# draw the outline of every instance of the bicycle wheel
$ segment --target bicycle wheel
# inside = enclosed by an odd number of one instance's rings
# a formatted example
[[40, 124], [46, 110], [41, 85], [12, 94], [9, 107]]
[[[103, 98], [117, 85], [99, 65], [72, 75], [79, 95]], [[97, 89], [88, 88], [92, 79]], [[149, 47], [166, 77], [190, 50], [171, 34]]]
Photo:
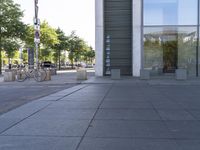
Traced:
[[34, 75], [34, 79], [38, 82], [40, 82], [45, 81], [46, 75], [46, 71], [42, 70], [35, 70]]
[[27, 78], [26, 74], [24, 70], [19, 70], [18, 72], [17, 70], [16, 79], [18, 82], [22, 82], [26, 80]]

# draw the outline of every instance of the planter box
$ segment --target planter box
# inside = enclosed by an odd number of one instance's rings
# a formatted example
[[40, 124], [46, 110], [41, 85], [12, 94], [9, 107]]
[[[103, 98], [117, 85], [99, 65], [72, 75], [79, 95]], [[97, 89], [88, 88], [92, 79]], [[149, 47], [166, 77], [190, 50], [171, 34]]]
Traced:
[[122, 79], [121, 78], [121, 73], [120, 69], [111, 69], [111, 79], [116, 80]]
[[150, 78], [150, 71], [146, 69], [141, 69], [140, 72], [140, 79], [143, 80], [149, 80]]
[[77, 72], [77, 80], [87, 80], [87, 73], [86, 69], [78, 69]]
[[56, 68], [52, 68], [50, 69], [51, 75], [57, 75], [57, 69]]
[[46, 74], [45, 81], [50, 81], [51, 79], [51, 71], [50, 70], [46, 70]]
[[179, 80], [187, 80], [187, 70], [185, 69], [177, 69], [176, 72], [176, 79]]
[[4, 73], [4, 82], [11, 82], [15, 81], [16, 72], [11, 70]]

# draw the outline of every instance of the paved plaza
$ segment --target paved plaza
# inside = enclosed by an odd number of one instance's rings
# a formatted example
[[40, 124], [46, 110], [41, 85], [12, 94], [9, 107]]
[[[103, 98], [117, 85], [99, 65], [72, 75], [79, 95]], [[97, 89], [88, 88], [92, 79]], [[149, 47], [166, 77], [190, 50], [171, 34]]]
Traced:
[[0, 150], [200, 150], [200, 85], [186, 84], [186, 81], [178, 82], [170, 85], [171, 80], [162, 84], [157, 84], [157, 81], [142, 81], [135, 79], [127, 79], [115, 81], [107, 79], [99, 79], [98, 82], [88, 81], [74, 87], [66, 89], [31, 102], [13, 110], [0, 116]]

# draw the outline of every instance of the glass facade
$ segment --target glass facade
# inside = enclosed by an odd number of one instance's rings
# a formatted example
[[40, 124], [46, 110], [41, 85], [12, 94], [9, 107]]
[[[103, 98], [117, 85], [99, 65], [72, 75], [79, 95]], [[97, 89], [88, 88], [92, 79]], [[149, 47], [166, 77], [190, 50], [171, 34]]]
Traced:
[[144, 30], [143, 28], [144, 36], [143, 38], [144, 42], [144, 68], [151, 70], [151, 75], [160, 75], [166, 73], [175, 73], [175, 70], [182, 68], [187, 70], [189, 76], [193, 76], [197, 75], [197, 51], [197, 47], [199, 46], [199, 42], [197, 41], [199, 32], [198, 27], [198, 0], [144, 0], [143, 6]]

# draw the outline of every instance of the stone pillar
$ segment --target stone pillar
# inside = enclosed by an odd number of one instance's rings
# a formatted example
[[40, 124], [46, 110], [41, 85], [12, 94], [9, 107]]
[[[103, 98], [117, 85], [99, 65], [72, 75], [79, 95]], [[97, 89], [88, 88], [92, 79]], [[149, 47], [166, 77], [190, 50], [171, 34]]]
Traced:
[[138, 77], [140, 76], [140, 71], [142, 68], [142, 48], [143, 50], [142, 41], [143, 37], [142, 28], [143, 20], [142, 5], [142, 0], [133, 0], [132, 5], [133, 5], [132, 10], [133, 10], [132, 17], [133, 27], [132, 40], [133, 38], [132, 57], [133, 63], [132, 67], [133, 72], [133, 76]]
[[103, 62], [104, 54], [104, 0], [95, 0], [95, 44], [96, 56], [95, 61], [96, 59], [95, 68], [96, 76], [103, 76], [104, 60]]

